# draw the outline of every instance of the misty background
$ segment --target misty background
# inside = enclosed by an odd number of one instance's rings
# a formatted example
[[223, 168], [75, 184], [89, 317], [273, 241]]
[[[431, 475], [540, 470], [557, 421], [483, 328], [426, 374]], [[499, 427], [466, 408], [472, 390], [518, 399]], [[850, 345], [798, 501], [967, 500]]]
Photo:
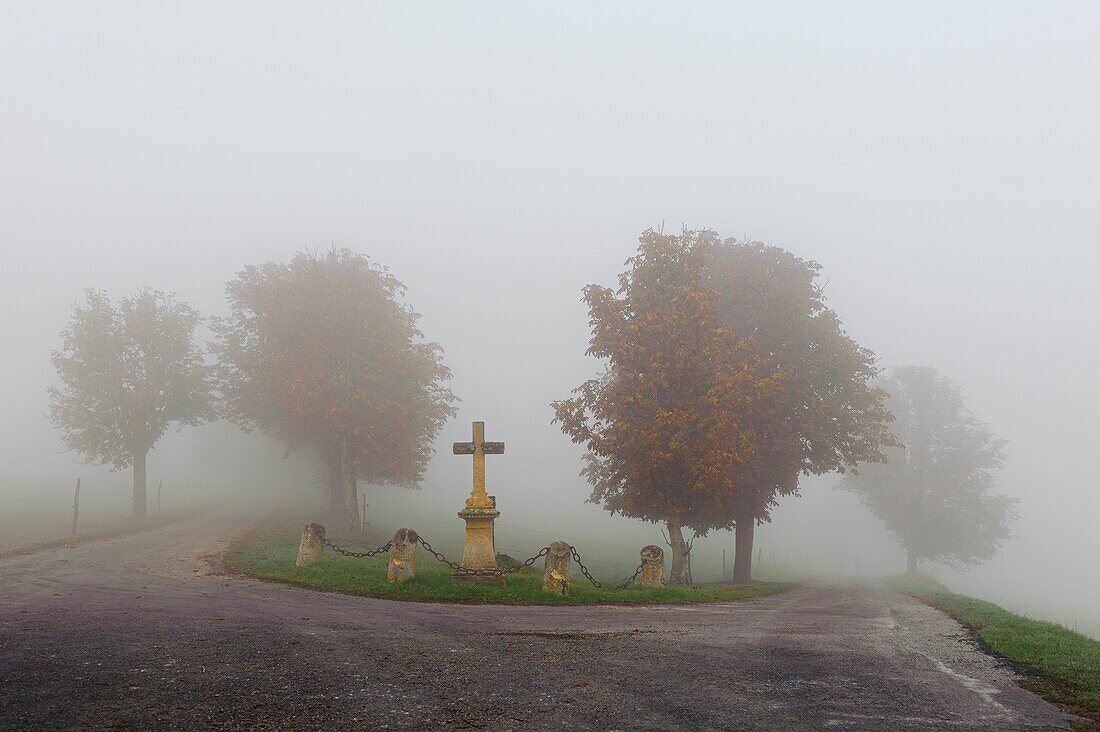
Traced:
[[[488, 490], [499, 498], [498, 549], [523, 555], [555, 538], [567, 538], [608, 564], [631, 569], [643, 543], [661, 543], [658, 529], [587, 504], [579, 450], [551, 422], [550, 405], [600, 368], [584, 354], [589, 335], [580, 289], [589, 282], [612, 285], [645, 228], [712, 228], [726, 236], [762, 240], [821, 262], [828, 299], [853, 337], [887, 365], [931, 365], [959, 384], [971, 410], [1008, 443], [997, 491], [1019, 498], [1015, 537], [988, 563], [964, 572], [932, 567], [953, 588], [1100, 637], [1100, 497], [1096, 482], [1100, 233], [1100, 6], [1089, 3], [786, 3], [752, 7], [727, 4], [482, 4], [0, 4], [0, 385], [0, 512], [62, 510], [80, 476], [83, 501], [128, 501], [130, 475], [79, 463], [45, 419], [51, 351], [84, 287], [104, 288], [113, 299], [146, 285], [172, 291], [207, 315], [225, 313], [224, 283], [246, 264], [287, 260], [302, 247], [348, 247], [388, 266], [403, 283], [427, 338], [441, 342], [461, 405], [442, 435], [421, 491], [368, 486], [369, 517], [381, 535], [411, 524], [435, 542], [460, 542], [462, 525], [455, 515], [469, 489], [470, 458], [450, 455], [450, 442], [469, 439], [471, 420], [485, 419], [487, 439], [507, 442], [507, 454], [488, 458]], [[168, 496], [244, 497], [257, 509], [320, 493], [314, 464], [256, 435], [216, 423], [166, 434], [149, 456], [150, 499], [160, 479]], [[802, 480], [802, 497], [783, 499], [773, 521], [756, 532], [763, 567], [836, 575], [902, 573], [905, 555], [877, 520], [828, 476]], [[697, 579], [716, 578], [733, 535], [718, 531], [695, 545]]]

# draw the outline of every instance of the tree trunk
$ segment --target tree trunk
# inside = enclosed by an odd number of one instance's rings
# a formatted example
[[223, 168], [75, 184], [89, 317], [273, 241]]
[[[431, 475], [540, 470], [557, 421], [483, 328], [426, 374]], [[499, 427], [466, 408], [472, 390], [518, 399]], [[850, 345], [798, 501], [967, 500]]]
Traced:
[[915, 552], [911, 549], [907, 549], [907, 575], [911, 577], [916, 575], [918, 570], [918, 558]]
[[147, 450], [133, 454], [133, 485], [132, 514], [134, 519], [145, 519], [147, 514], [146, 505], [146, 478]]
[[733, 574], [733, 581], [738, 584], [746, 584], [752, 581], [752, 557], [754, 537], [755, 519], [751, 515], [738, 518], [735, 523], [735, 554]]
[[670, 584], [677, 585], [692, 584], [690, 562], [690, 548], [683, 538], [682, 528], [678, 522], [670, 520], [667, 524], [670, 545], [672, 552], [672, 561], [670, 579]]
[[359, 510], [356, 492], [356, 481], [354, 465], [350, 458], [350, 451], [342, 444], [334, 447], [329, 454], [329, 507], [328, 511], [330, 527], [355, 531], [359, 521]]

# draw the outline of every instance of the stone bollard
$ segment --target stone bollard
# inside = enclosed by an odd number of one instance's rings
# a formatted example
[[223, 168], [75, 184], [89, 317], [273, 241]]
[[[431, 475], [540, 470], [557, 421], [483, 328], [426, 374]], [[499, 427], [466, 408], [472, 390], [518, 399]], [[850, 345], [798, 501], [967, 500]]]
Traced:
[[542, 587], [544, 592], [560, 595], [568, 594], [568, 585], [570, 577], [571, 555], [571, 546], [564, 541], [555, 541], [549, 545], [549, 551], [546, 557]]
[[296, 566], [302, 567], [311, 565], [318, 561], [322, 556], [326, 530], [321, 524], [311, 523], [304, 528], [296, 561]]
[[664, 551], [656, 545], [646, 545], [640, 552], [642, 571], [641, 585], [645, 587], [661, 587], [665, 586], [664, 577], [665, 572], [664, 561]]
[[399, 528], [393, 536], [387, 575], [388, 582], [399, 583], [413, 579], [416, 575], [416, 548], [418, 537], [417, 531], [407, 528]]

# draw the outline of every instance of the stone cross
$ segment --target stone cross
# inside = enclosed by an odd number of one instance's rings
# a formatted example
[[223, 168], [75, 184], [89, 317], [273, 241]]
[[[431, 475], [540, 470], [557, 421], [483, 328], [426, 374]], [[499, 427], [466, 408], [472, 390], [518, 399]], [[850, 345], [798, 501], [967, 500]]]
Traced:
[[454, 580], [494, 584], [504, 584], [503, 575], [497, 574], [494, 534], [494, 520], [500, 515], [496, 508], [494, 498], [486, 493], [484, 455], [489, 454], [504, 454], [504, 442], [485, 442], [484, 437], [484, 422], [476, 421], [473, 425], [473, 438], [471, 442], [453, 443], [453, 453], [460, 455], [473, 455], [473, 484], [471, 493], [459, 515], [466, 523], [466, 527], [462, 565], [469, 569], [484, 570], [488, 573], [475, 575], [457, 571], [452, 575]]
[[484, 422], [474, 421], [473, 426], [472, 442], [457, 442], [453, 444], [453, 453], [457, 455], [473, 455], [473, 482], [471, 495], [466, 501], [466, 506], [472, 508], [491, 508], [494, 504], [486, 492], [485, 481], [485, 454], [504, 454], [505, 446], [504, 442], [486, 442], [484, 438]]

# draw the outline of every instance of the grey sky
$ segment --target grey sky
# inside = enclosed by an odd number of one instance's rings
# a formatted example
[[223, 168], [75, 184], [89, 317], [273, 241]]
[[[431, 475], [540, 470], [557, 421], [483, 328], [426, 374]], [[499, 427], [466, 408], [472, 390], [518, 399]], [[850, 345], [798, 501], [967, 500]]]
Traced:
[[[588, 282], [611, 284], [647, 226], [707, 228], [777, 244], [823, 263], [828, 295], [853, 336], [890, 364], [931, 364], [960, 383], [974, 411], [1010, 442], [1000, 488], [1022, 499], [1018, 538], [998, 559], [960, 579], [1011, 605], [1031, 601], [1016, 585], [1025, 574], [1037, 594], [1074, 593], [1071, 605], [1100, 629], [1100, 594], [1095, 412], [1098, 404], [1095, 283], [1100, 263], [1100, 5], [1093, 3], [606, 3], [292, 4], [22, 3], [0, 4], [0, 217], [4, 408], [0, 418], [0, 474], [68, 476], [75, 470], [43, 416], [51, 348], [83, 286], [103, 287], [114, 296], [145, 284], [175, 291], [208, 315], [223, 311], [222, 284], [246, 263], [287, 259], [301, 246], [347, 246], [391, 267], [404, 282], [427, 336], [442, 343], [463, 406], [439, 444], [467, 438], [470, 419], [486, 419], [489, 438], [509, 441], [508, 454], [490, 466], [490, 484], [516, 523], [563, 520], [588, 492], [577, 475], [579, 453], [550, 423], [549, 403], [595, 372], [579, 289]], [[850, 500], [818, 480], [761, 532], [761, 544], [836, 540], [816, 517], [852, 515]], [[468, 466], [441, 451], [417, 500], [458, 508]], [[580, 515], [602, 527], [598, 510], [584, 506]]]

